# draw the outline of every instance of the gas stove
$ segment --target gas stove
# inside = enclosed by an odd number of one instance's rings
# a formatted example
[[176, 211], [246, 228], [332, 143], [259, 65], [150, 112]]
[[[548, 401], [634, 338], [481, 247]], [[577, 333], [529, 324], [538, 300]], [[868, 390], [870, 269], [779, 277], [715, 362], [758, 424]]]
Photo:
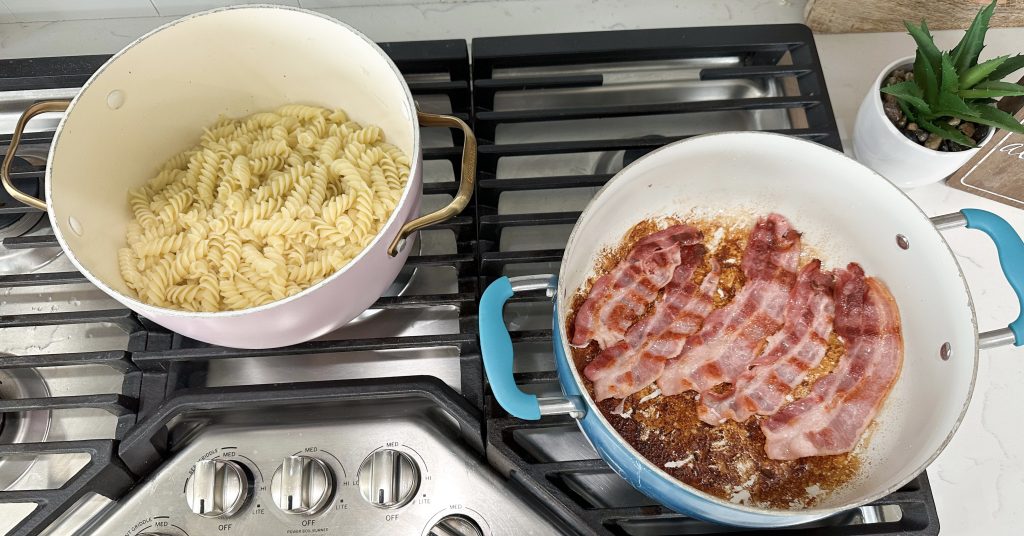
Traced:
[[[471, 45], [459, 40], [381, 44], [406, 77], [418, 105], [423, 111], [455, 114], [472, 123], [481, 144], [475, 204], [442, 226], [422, 233], [405, 271], [368, 313], [329, 336], [284, 349], [244, 350], [215, 347], [182, 337], [130, 312], [89, 284], [61, 254], [44, 215], [0, 198], [0, 529], [19, 535], [373, 534], [463, 536], [520, 534], [645, 535], [729, 533], [737, 529], [704, 523], [670, 511], [636, 492], [600, 460], [568, 416], [525, 422], [508, 417], [493, 401], [482, 372], [476, 324], [478, 294], [495, 277], [556, 272], [571, 227], [593, 193], [626, 164], [656, 147], [693, 135], [724, 130], [765, 130], [799, 136], [841, 149], [811, 32], [800, 24], [610, 32], [474, 39]], [[6, 143], [19, 112], [35, 100], [73, 96], [106, 55], [0, 61], [0, 144]], [[938, 534], [938, 520], [925, 474], [884, 500], [786, 534]], [[540, 294], [513, 297], [505, 312], [517, 349], [517, 382], [537, 394], [556, 394], [558, 388], [550, 351], [551, 304]], [[461, 153], [457, 132], [424, 128], [424, 212], [446, 204], [457, 189]], [[57, 114], [32, 121], [14, 178], [25, 189], [39, 189]]]

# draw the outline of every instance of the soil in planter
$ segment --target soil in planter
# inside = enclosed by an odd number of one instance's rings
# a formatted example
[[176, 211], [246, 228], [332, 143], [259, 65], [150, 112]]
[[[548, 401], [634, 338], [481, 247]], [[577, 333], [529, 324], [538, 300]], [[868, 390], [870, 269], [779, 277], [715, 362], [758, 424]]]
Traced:
[[[881, 93], [885, 115], [900, 131], [909, 140], [930, 149], [946, 152], [956, 152], [966, 150], [970, 148], [928, 132], [914, 123], [909, 121], [898, 104], [896, 97], [892, 95]], [[967, 136], [980, 143], [988, 133], [988, 126], [954, 118], [948, 119], [948, 124], [957, 128]], [[882, 85], [886, 86], [912, 80], [914, 76], [912, 71], [904, 68], [898, 68], [890, 73]]]

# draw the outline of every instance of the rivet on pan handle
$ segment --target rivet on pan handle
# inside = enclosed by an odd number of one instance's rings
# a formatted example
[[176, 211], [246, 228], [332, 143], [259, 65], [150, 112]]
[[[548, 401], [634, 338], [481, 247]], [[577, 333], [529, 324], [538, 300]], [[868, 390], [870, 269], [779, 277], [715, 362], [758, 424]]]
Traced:
[[1020, 311], [1018, 317], [1006, 327], [978, 334], [979, 348], [984, 349], [1008, 345], [1024, 346], [1024, 243], [1020, 236], [1006, 220], [991, 212], [978, 209], [965, 208], [958, 212], [930, 218], [932, 222], [939, 231], [964, 226], [971, 229], [981, 230], [990, 237], [996, 246], [1000, 263], [1003, 273], [1017, 297], [1020, 304]]
[[459, 214], [467, 205], [473, 193], [475, 182], [477, 163], [477, 140], [469, 126], [462, 120], [454, 116], [440, 115], [422, 112], [417, 112], [418, 120], [421, 126], [444, 126], [461, 129], [464, 135], [460, 185], [457, 193], [453, 199], [446, 207], [408, 222], [402, 227], [399, 233], [389, 247], [388, 252], [389, 256], [395, 256], [406, 238], [417, 231], [435, 224], [449, 220]]
[[49, 100], [35, 103], [28, 107], [18, 120], [15, 127], [8, 150], [0, 167], [0, 180], [7, 191], [14, 199], [32, 207], [46, 211], [46, 202], [26, 194], [15, 187], [10, 176], [10, 169], [22, 135], [28, 122], [37, 115], [49, 112], [63, 112], [69, 107], [71, 100]]

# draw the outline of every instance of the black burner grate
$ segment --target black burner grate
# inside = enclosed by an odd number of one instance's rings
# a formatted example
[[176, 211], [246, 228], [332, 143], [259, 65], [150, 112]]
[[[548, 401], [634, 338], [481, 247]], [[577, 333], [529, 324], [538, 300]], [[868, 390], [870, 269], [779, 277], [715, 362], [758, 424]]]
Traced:
[[161, 404], [160, 408], [134, 428], [122, 443], [120, 456], [129, 469], [139, 474], [147, 474], [158, 467], [164, 458], [163, 444], [167, 441], [169, 421], [193, 414], [207, 415], [211, 412], [228, 411], [235, 413], [301, 405], [305, 412], [325, 405], [335, 411], [339, 402], [357, 400], [379, 400], [403, 397], [425, 398], [440, 406], [454, 419], [460, 433], [460, 438], [477, 451], [483, 451], [480, 410], [439, 379], [428, 376], [407, 376], [403, 377], [343, 380], [234, 387], [184, 389], [176, 392]]
[[[142, 372], [130, 361], [130, 354], [145, 347], [148, 335], [138, 320], [126, 310], [104, 309], [78, 310], [57, 305], [61, 295], [75, 294], [86, 280], [80, 273], [45, 270], [40, 272], [0, 275], [0, 337], [6, 345], [22, 336], [32, 343], [19, 355], [0, 355], [0, 373], [33, 369], [45, 374], [73, 374], [84, 367], [104, 367], [121, 379], [118, 392], [90, 392], [0, 400], [0, 413], [31, 419], [31, 413], [55, 416], [65, 412], [100, 411], [116, 421], [110, 438], [56, 438], [52, 430], [44, 440], [0, 445], [0, 457], [9, 456], [34, 460], [86, 454], [90, 459], [60, 487], [53, 489], [13, 489], [0, 492], [0, 503], [35, 503], [37, 507], [9, 533], [16, 536], [36, 534], [62, 515], [70, 505], [92, 492], [115, 499], [133, 483], [133, 477], [116, 456], [118, 442], [136, 422]], [[0, 61], [0, 92], [23, 91], [26, 99], [53, 98], [47, 92], [80, 86], [107, 57], [103, 56], [84, 56], [73, 58], [42, 58]], [[107, 330], [121, 333], [126, 340], [120, 348], [68, 353], [52, 353], [47, 350], [47, 331], [78, 327], [85, 333]], [[48, 152], [53, 131], [28, 133], [23, 139], [22, 153], [37, 157], [18, 160], [13, 177], [16, 184], [28, 191], [40, 191], [44, 172], [43, 158]], [[39, 236], [5, 237], [2, 246], [9, 249], [45, 248], [52, 250], [58, 246], [52, 236]], [[39, 211], [17, 203], [0, 204], [0, 216], [17, 217]], [[24, 305], [33, 298], [33, 292], [40, 300], [43, 295], [57, 297], [50, 308], [25, 309]], [[10, 134], [0, 135], [0, 145], [6, 153]]]
[[[214, 363], [239, 358], [282, 356], [293, 359], [331, 353], [339, 360], [352, 353], [448, 349], [457, 353], [460, 383], [464, 416], [473, 417], [464, 428], [471, 443], [483, 449], [478, 413], [483, 403], [481, 364], [476, 349], [476, 223], [471, 211], [457, 217], [422, 234], [422, 253], [410, 256], [407, 266], [417, 268], [410, 288], [430, 270], [442, 271], [443, 291], [431, 286], [425, 291], [380, 298], [372, 307], [392, 312], [449, 309], [449, 329], [440, 333], [412, 334], [386, 327], [388, 312], [367, 320], [362, 326], [374, 335], [322, 340], [274, 350], [243, 350], [214, 347], [171, 333], [124, 308], [0, 314], [0, 331], [47, 326], [110, 324], [120, 326], [129, 337], [125, 350], [59, 354], [41, 353], [0, 358], [0, 368], [52, 367], [103, 364], [124, 374], [123, 393], [10, 400], [0, 400], [0, 413], [16, 413], [34, 410], [98, 408], [117, 416], [116, 438], [105, 441], [79, 441], [0, 445], [0, 456], [52, 454], [84, 452], [92, 458], [62, 489], [0, 492], [0, 503], [34, 502], [40, 505], [12, 534], [37, 535], [87, 492], [93, 491], [115, 498], [131, 485], [132, 474], [142, 476], [158, 463], [166, 452], [168, 434], [161, 432], [169, 414], [198, 404], [204, 407], [244, 404], [255, 405], [356, 394], [374, 397], [375, 389], [407, 392], [426, 391], [428, 395], [451, 388], [435, 380], [424, 388], [415, 378], [375, 380], [313, 381], [291, 384], [202, 387]], [[381, 44], [405, 76], [419, 107], [426, 112], [450, 113], [470, 122], [470, 89], [468, 54], [465, 40]], [[80, 86], [109, 56], [0, 60], [0, 91], [33, 90], [25, 104], [56, 96], [39, 90], [56, 92]], [[461, 134], [440, 129], [424, 129], [424, 208], [446, 204], [457, 191], [461, 164]], [[57, 293], [64, 287], [88, 282], [79, 272], [43, 270], [39, 273], [0, 275], [0, 289], [34, 289], [42, 296]], [[28, 236], [3, 238], [3, 247], [10, 249], [58, 248], [55, 238], [44, 231]], [[20, 151], [45, 155], [52, 140], [52, 129], [26, 134]], [[42, 182], [45, 167], [41, 164], [18, 167], [14, 180], [25, 189]], [[19, 215], [35, 211], [21, 205], [0, 205], [0, 215]], [[440, 246], [428, 249], [429, 235], [435, 235]], [[0, 144], [7, 145], [11, 135], [0, 136]]]
[[[84, 451], [93, 460], [59, 490], [0, 492], [0, 502], [35, 502], [41, 505], [13, 534], [35, 535], [90, 490], [113, 498], [161, 461], [168, 451], [168, 420], [177, 415], [221, 408], [322, 402], [414, 392], [443, 402], [456, 417], [472, 447], [487, 447], [488, 458], [524, 490], [549, 506], [566, 534], [651, 534], [710, 533], [728, 530], [686, 519], [640, 497], [621, 505], [603, 504], [578, 484], [592, 475], [615, 477], [603, 461], [588, 458], [552, 460], [537, 455], [532, 438], [537, 431], [556, 430], [564, 442], [583, 441], [571, 420], [549, 418], [536, 423], [511, 419], [486, 398], [477, 338], [477, 299], [484, 285], [500, 275], [556, 270], [568, 231], [583, 206], [550, 210], [550, 198], [582, 202], [627, 162], [665, 143], [718, 128], [770, 130], [805, 137], [839, 149], [839, 139], [810, 32], [800, 25], [530, 36], [474, 40], [472, 83], [466, 43], [459, 40], [382, 44], [406, 77], [420, 108], [473, 120], [481, 145], [476, 208], [425, 234], [445, 235], [444, 248], [427, 248], [408, 262], [420, 271], [443, 270], [448, 284], [381, 299], [373, 307], [388, 310], [348, 333], [277, 350], [240, 350], [209, 346], [171, 333], [120, 307], [99, 307], [86, 310], [0, 314], [0, 336], [11, 329], [114, 324], [128, 337], [123, 349], [76, 353], [29, 352], [0, 359], [0, 369], [104, 365], [123, 375], [121, 392], [0, 402], [0, 412], [13, 413], [35, 409], [98, 408], [117, 417], [113, 439], [0, 445], [0, 456]], [[459, 379], [451, 381], [413, 377], [265, 383], [213, 381], [221, 365], [232, 362], [308, 363], [319, 359], [358, 362], [368, 356], [397, 356], [421, 352], [454, 352]], [[29, 90], [32, 100], [72, 94], [109, 56], [0, 60], [0, 91]], [[939, 525], [925, 475], [880, 503], [899, 506], [900, 521], [795, 533], [936, 534]], [[460, 134], [426, 128], [424, 205], [445, 203], [458, 190]], [[537, 297], [517, 297], [509, 308], [520, 308], [521, 328], [512, 335], [518, 349], [544, 355], [550, 347], [550, 306]], [[49, 295], [87, 281], [77, 271], [47, 271], [0, 276], [0, 292], [32, 289]], [[386, 319], [428, 310], [448, 311], [448, 329], [418, 332], [391, 328]], [[548, 360], [522, 367], [518, 380], [538, 390], [550, 389], [556, 380]], [[5, 237], [6, 248], [57, 248], [54, 236]], [[834, 520], [845, 527], [857, 520], [890, 519], [891, 507], [872, 507]], [[31, 163], [17, 169], [15, 181], [30, 186], [42, 180], [44, 167]], [[52, 130], [28, 133], [25, 146], [46, 152]], [[27, 214], [33, 209], [3, 205], [0, 216]], [[657, 127], [631, 131], [627, 124], [639, 118]], [[397, 363], [392, 368], [407, 376], [416, 375]], [[690, 99], [676, 92], [680, 87], [693, 92]], [[0, 135], [0, 147], [11, 137]]]
[[[480, 139], [478, 202], [481, 289], [499, 276], [557, 272], [569, 231], [587, 200], [625, 164], [659, 146], [694, 135], [725, 130], [763, 130], [798, 136], [842, 150], [811, 31], [800, 24], [607, 32], [474, 39], [473, 56], [475, 129]], [[739, 529], [705, 523], [670, 511], [630, 489], [587, 444], [571, 419], [553, 416], [530, 423], [509, 417], [489, 396], [486, 424], [488, 459], [506, 475], [553, 510], [566, 532], [586, 535], [699, 534], [733, 533]], [[922, 474], [900, 491], [876, 503], [809, 526], [779, 531], [788, 534], [938, 534], [938, 518], [926, 475]], [[517, 382], [528, 392], [553, 393], [558, 390], [550, 349], [551, 305], [542, 294], [513, 296], [505, 312], [520, 326], [511, 334], [517, 353]], [[554, 196], [562, 199], [561, 205], [544, 201]], [[575, 203], [579, 210], [564, 210]]]

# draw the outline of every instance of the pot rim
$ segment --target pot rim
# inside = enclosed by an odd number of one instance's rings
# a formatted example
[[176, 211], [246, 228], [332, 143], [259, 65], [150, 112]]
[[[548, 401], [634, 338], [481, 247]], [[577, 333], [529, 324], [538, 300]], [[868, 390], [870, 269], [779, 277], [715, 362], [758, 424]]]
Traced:
[[[77, 269], [99, 288], [136, 311], [145, 311], [164, 316], [183, 318], [207, 319], [237, 317], [270, 310], [300, 299], [324, 287], [338, 279], [380, 244], [387, 230], [400, 223], [397, 218], [403, 207], [415, 201], [418, 195], [413, 193], [414, 178], [419, 175], [421, 163], [421, 148], [420, 131], [416, 114], [417, 108], [407, 83], [398, 68], [387, 54], [374, 42], [365, 35], [348, 24], [327, 15], [298, 7], [270, 4], [243, 4], [216, 8], [193, 13], [166, 23], [138, 37], [109, 58], [85, 83], [72, 100], [56, 128], [47, 159], [44, 188], [50, 222], [58, 243]], [[408, 155], [410, 159], [410, 172], [406, 187], [395, 208], [373, 240], [343, 267], [316, 284], [312, 285], [293, 295], [261, 305], [243, 309], [211, 312], [195, 312], [152, 305], [112, 288], [82, 265], [64, 239], [51, 203], [53, 159], [66, 121], [73, 111], [79, 99], [98, 77], [114, 62], [129, 50], [157, 33], [193, 19], [228, 11], [266, 10], [270, 9], [295, 12], [320, 18], [335, 24], [353, 34], [371, 47], [385, 63], [394, 75], [403, 90], [406, 108], [411, 114], [410, 120], [413, 124], [412, 154]], [[407, 252], [412, 241], [408, 241], [403, 249]]]
[[[923, 472], [943, 452], [955, 435], [966, 414], [975, 388], [979, 362], [978, 326], [976, 311], [966, 278], [956, 256], [940, 231], [933, 226], [928, 215], [901, 189], [874, 171], [839, 151], [812, 141], [782, 134], [760, 131], [740, 131], [702, 134], [667, 144], [636, 160], [613, 176], [593, 197], [581, 213], [569, 237], [564, 254], [570, 254], [576, 242], [580, 225], [599, 197], [617, 181], [625, 180], [629, 170], [645, 159], [657, 153], [690, 141], [704, 138], [738, 136], [767, 136], [780, 137], [807, 144], [809, 148], [817, 147], [856, 163], [875, 180], [886, 185], [908, 201], [917, 211], [918, 215], [926, 220], [945, 246], [949, 256], [954, 264], [967, 297], [967, 302], [975, 335], [971, 374], [967, 392], [955, 422], [945, 438], [924, 462], [909, 473], [910, 476], [883, 490], [854, 502], [830, 508], [809, 508], [797, 510], [780, 510], [763, 508], [733, 503], [702, 491], [673, 477], [641, 454], [615, 430], [595, 403], [570, 356], [572, 348], [566, 343], [569, 339], [560, 313], [565, 305], [562, 301], [562, 285], [566, 278], [565, 270], [568, 263], [562, 262], [558, 276], [558, 288], [555, 293], [554, 306], [555, 321], [558, 326], [553, 344], [560, 344], [574, 382], [587, 408], [586, 418], [593, 414], [605, 428], [613, 432], [636, 460], [657, 475], [685, 488], [689, 492], [722, 506], [754, 514], [778, 517], [817, 515], [821, 518], [872, 502], [894, 493]], [[566, 300], [572, 296], [566, 292]]]
[[896, 137], [900, 139], [900, 143], [919, 155], [923, 157], [953, 160], [963, 160], [972, 156], [993, 138], [996, 129], [989, 126], [987, 134], [980, 143], [978, 147], [955, 152], [945, 152], [933, 150], [908, 140], [903, 134], [889, 119], [884, 112], [880, 89], [885, 78], [896, 68], [902, 66], [912, 66], [916, 56], [907, 56], [896, 60], [887, 65], [879, 74], [869, 90], [876, 97], [870, 99], [873, 103], [872, 107], [885, 125], [887, 130]]

